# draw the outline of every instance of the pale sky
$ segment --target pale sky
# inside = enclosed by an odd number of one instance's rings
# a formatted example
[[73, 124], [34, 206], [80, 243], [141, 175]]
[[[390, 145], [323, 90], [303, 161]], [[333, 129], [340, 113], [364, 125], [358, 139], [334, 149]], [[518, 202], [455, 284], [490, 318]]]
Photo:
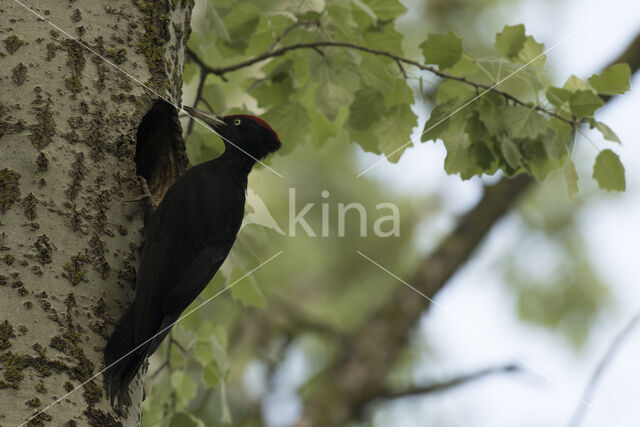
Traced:
[[[518, 320], [512, 299], [491, 267], [499, 252], [508, 247], [519, 229], [516, 218], [510, 217], [497, 226], [476, 257], [447, 286], [437, 299], [446, 310], [432, 309], [421, 322], [421, 331], [435, 347], [438, 361], [425, 360], [415, 376], [427, 380], [514, 361], [530, 372], [523, 374], [496, 376], [456, 391], [398, 403], [378, 424], [382, 426], [412, 427], [423, 426], [425, 420], [437, 420], [437, 426], [494, 427], [567, 426], [586, 382], [615, 335], [640, 308], [640, 285], [637, 262], [640, 251], [640, 128], [637, 123], [640, 94], [634, 91], [640, 81], [637, 77], [632, 82], [632, 91], [608, 105], [597, 117], [611, 126], [623, 141], [622, 147], [604, 142], [598, 134], [587, 133], [599, 148], [611, 148], [619, 154], [626, 168], [627, 192], [620, 196], [601, 195], [580, 215], [579, 222], [587, 238], [587, 250], [604, 280], [611, 286], [614, 300], [613, 309], [598, 322], [587, 345], [576, 354], [563, 339], [544, 329], [526, 325]], [[508, 13], [510, 24], [524, 23], [528, 33], [549, 47], [573, 33], [579, 31], [548, 53], [548, 63], [555, 72], [554, 82], [560, 86], [573, 73], [585, 79], [619, 53], [640, 30], [640, 5], [634, 1], [573, 0], [558, 2], [531, 0]], [[447, 176], [443, 171], [445, 151], [441, 144], [425, 143], [409, 150], [397, 165], [384, 164], [369, 173], [390, 184], [394, 191], [415, 194], [441, 192], [451, 211], [462, 212], [472, 206], [480, 195], [478, 182], [463, 182], [456, 176]], [[582, 426], [637, 426], [640, 422], [637, 397], [640, 393], [640, 333], [639, 329], [626, 343], [598, 386], [593, 405]], [[592, 159], [578, 164], [581, 188], [593, 187], [590, 168], [597, 151], [585, 140], [577, 142], [576, 158]], [[359, 159], [364, 170], [378, 157], [366, 154]], [[493, 35], [502, 28], [492, 23], [485, 26], [487, 34]], [[445, 227], [453, 222], [444, 217], [434, 229]], [[604, 12], [598, 21], [583, 29], [579, 28]], [[478, 25], [483, 25], [481, 14]]]
[[[436, 300], [444, 309], [432, 308], [422, 319], [419, 331], [433, 347], [433, 355], [424, 359], [415, 373], [416, 379], [426, 382], [513, 361], [526, 371], [521, 374], [497, 375], [449, 392], [400, 401], [380, 413], [375, 425], [387, 427], [516, 427], [566, 426], [594, 368], [615, 335], [640, 308], [640, 285], [636, 266], [640, 249], [640, 128], [636, 125], [640, 94], [633, 91], [640, 81], [637, 77], [632, 83], [632, 92], [611, 103], [596, 116], [608, 124], [624, 142], [622, 146], [603, 142], [599, 134], [589, 132], [588, 137], [600, 148], [611, 148], [619, 154], [626, 168], [627, 192], [612, 196], [602, 191], [578, 219], [587, 240], [587, 249], [599, 274], [612, 287], [613, 308], [599, 319], [585, 347], [577, 354], [563, 338], [545, 329], [523, 324], [517, 317], [512, 294], [507, 292], [493, 265], [499, 254], [509, 249], [521, 229], [516, 216], [509, 216], [494, 228], [476, 257], [452, 279]], [[554, 72], [554, 83], [561, 86], [572, 73], [586, 79], [620, 52], [640, 30], [640, 7], [635, 0], [577, 0], [555, 1], [530, 0], [519, 2], [517, 7], [501, 11], [510, 21], [497, 23], [487, 17], [496, 12], [488, 9], [476, 19], [490, 41], [504, 24], [524, 23], [528, 32], [548, 48], [570, 35], [548, 54], [548, 63]], [[390, 194], [428, 195], [437, 192], [444, 200], [446, 213], [422, 226], [423, 238], [418, 240], [419, 248], [428, 249], [434, 240], [433, 233], [443, 233], [454, 224], [453, 216], [469, 209], [481, 195], [479, 179], [462, 182], [457, 176], [447, 176], [443, 169], [445, 151], [441, 143], [425, 143], [409, 149], [396, 166], [383, 162], [366, 175], [390, 185]], [[640, 423], [637, 397], [640, 393], [640, 333], [639, 329], [625, 344], [623, 350], [609, 367], [592, 403], [592, 407], [581, 427], [636, 426]], [[302, 408], [294, 392], [309, 373], [300, 349], [293, 346], [276, 374], [274, 385], [263, 405], [263, 413], [269, 426], [287, 426], [294, 423]], [[590, 169], [597, 153], [589, 142], [578, 140], [574, 154], [577, 163], [582, 191], [594, 187]], [[247, 389], [255, 388], [264, 374], [258, 364], [247, 370]], [[378, 161], [378, 156], [362, 153], [358, 158], [361, 171]], [[420, 131], [427, 117], [420, 117]], [[599, 15], [597, 22], [584, 26]]]

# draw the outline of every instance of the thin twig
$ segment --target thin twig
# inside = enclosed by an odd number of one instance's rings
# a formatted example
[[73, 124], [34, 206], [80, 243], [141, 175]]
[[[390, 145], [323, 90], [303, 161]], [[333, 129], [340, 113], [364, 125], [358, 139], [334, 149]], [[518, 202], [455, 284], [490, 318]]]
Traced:
[[177, 340], [173, 338], [172, 334], [170, 334], [169, 337], [169, 344], [172, 345], [176, 345], [176, 346], [183, 354], [188, 355], [189, 353], [189, 351], [182, 346]]
[[597, 385], [604, 373], [607, 367], [612, 361], [622, 345], [640, 321], [640, 312], [637, 312], [625, 326], [614, 338], [605, 354], [597, 366], [587, 384], [580, 400], [569, 423], [569, 427], [578, 427], [581, 423], [589, 408], [584, 402], [591, 402]]
[[278, 45], [281, 40], [285, 37], [293, 30], [298, 27], [303, 26], [307, 26], [313, 24], [319, 25], [319, 20], [312, 20], [310, 21], [299, 21], [295, 22], [283, 30], [281, 34], [275, 38], [272, 44], [268, 47], [267, 52], [272, 51]]
[[413, 387], [407, 390], [386, 393], [380, 395], [380, 398], [391, 399], [421, 395], [443, 391], [486, 377], [490, 375], [506, 373], [511, 373], [520, 371], [520, 367], [514, 364], [507, 365], [489, 368], [472, 373], [456, 377], [440, 382], [436, 382], [426, 385]]
[[324, 53], [320, 48], [316, 47], [312, 49], [317, 52], [320, 56], [322, 56], [323, 59], [326, 59], [326, 57]]
[[[196, 108], [199, 101], [202, 97], [202, 93], [204, 88], [204, 83], [206, 79], [208, 74], [201, 69], [200, 72], [200, 78], [198, 86], [196, 91], [196, 95], [193, 103], [192, 108]], [[195, 122], [194, 117], [190, 116], [186, 134], [187, 138], [191, 133], [193, 129]]]
[[408, 80], [408, 76], [403, 66], [401, 61], [396, 60], [396, 63], [398, 66], [406, 81], [407, 78]]
[[155, 372], [149, 375], [149, 379], [153, 380], [162, 370], [168, 366], [168, 361], [165, 360], [156, 370]]
[[[167, 366], [169, 373], [170, 378], [173, 372], [173, 368], [172, 368], [170, 360], [171, 356], [171, 346], [175, 341], [172, 336], [173, 330], [170, 330], [168, 336], [168, 340], [166, 360]], [[172, 388], [171, 393], [171, 405], [172, 413], [175, 413], [176, 407], [176, 393], [174, 388]]]
[[290, 51], [301, 49], [316, 49], [322, 47], [340, 47], [362, 51], [375, 55], [384, 56], [393, 59], [397, 62], [414, 66], [422, 70], [428, 71], [442, 78], [461, 82], [474, 87], [478, 90], [490, 91], [503, 97], [514, 104], [528, 107], [536, 110], [570, 124], [574, 123], [572, 120], [545, 108], [540, 105], [531, 105], [502, 90], [498, 89], [495, 85], [490, 85], [474, 82], [465, 77], [453, 75], [429, 65], [422, 64], [416, 61], [405, 58], [389, 52], [370, 48], [346, 42], [330, 41], [319, 41], [321, 42], [300, 43], [265, 52], [252, 58], [231, 65], [220, 67], [213, 67], [209, 66], [196, 56], [192, 51], [188, 51], [189, 54], [204, 72], [216, 75], [224, 79], [225, 74], [231, 72], [250, 66], [270, 58], [278, 57], [284, 55]]
[[[212, 68], [205, 63], [193, 50], [188, 47], [185, 47], [185, 52], [188, 57], [195, 63], [199, 66], [201, 70], [205, 75], [210, 73]], [[218, 75], [224, 82], [229, 81], [222, 75]]]
[[[304, 330], [309, 330], [334, 337], [346, 339], [347, 337], [344, 331], [337, 329], [328, 323], [317, 320], [300, 308], [283, 297], [275, 296], [271, 296], [270, 300], [274, 302], [277, 308], [268, 316], [283, 328], [294, 334]], [[278, 314], [284, 315], [285, 321]]]

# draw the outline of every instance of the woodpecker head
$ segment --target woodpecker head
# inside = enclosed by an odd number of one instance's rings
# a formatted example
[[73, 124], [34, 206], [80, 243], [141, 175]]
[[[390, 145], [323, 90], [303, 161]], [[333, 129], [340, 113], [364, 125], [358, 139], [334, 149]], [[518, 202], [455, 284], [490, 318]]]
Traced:
[[276, 151], [281, 148], [281, 143], [277, 134], [267, 123], [257, 116], [247, 115], [236, 115], [222, 116], [185, 106], [183, 109], [190, 115], [203, 121], [213, 129], [223, 140], [227, 149], [239, 149], [254, 158], [259, 160]]

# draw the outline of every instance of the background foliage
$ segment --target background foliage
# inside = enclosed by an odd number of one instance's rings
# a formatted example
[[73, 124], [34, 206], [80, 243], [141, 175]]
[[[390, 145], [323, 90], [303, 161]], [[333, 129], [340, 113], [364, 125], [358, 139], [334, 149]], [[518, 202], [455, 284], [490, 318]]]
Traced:
[[[593, 268], [574, 218], [592, 193], [588, 191], [569, 204], [578, 192], [578, 176], [572, 154], [575, 144], [586, 143], [575, 135], [599, 132], [608, 142], [598, 144], [591, 157], [592, 175], [602, 190], [625, 190], [625, 170], [613, 148], [621, 142], [612, 129], [594, 117], [606, 98], [629, 90], [630, 66], [620, 63], [588, 78], [572, 77], [557, 85], [548, 72], [544, 47], [520, 24], [506, 25], [489, 44], [467, 27], [464, 40], [446, 23], [455, 20], [472, 23], [477, 12], [497, 1], [428, 1], [419, 27], [396, 23], [408, 8], [397, 0], [281, 1], [200, 1], [197, 5], [184, 75], [186, 99], [194, 93], [198, 108], [229, 114], [236, 112], [259, 114], [278, 131], [284, 149], [268, 163], [282, 178], [261, 167], [251, 175], [247, 214], [269, 212], [277, 223], [245, 225], [226, 265], [192, 307], [212, 297], [283, 248], [283, 258], [238, 282], [231, 290], [182, 320], [152, 359], [147, 377], [149, 394], [144, 404], [143, 425], [263, 425], [273, 404], [274, 391], [285, 370], [298, 365], [294, 388], [299, 392], [278, 404], [296, 405], [327, 388], [325, 372], [341, 339], [365, 332], [371, 316], [388, 301], [397, 284], [352, 254], [361, 249], [374, 259], [383, 259], [390, 272], [412, 272], [428, 252], [420, 241], [426, 225], [444, 215], [452, 217], [441, 197], [414, 197], [394, 192], [382, 181], [357, 176], [362, 170], [361, 151], [385, 155], [388, 161], [397, 163], [413, 139], [445, 145], [444, 171], [466, 180], [476, 176], [528, 174], [547, 184], [534, 189], [517, 210], [522, 239], [502, 253], [496, 265], [515, 300], [514, 309], [523, 321], [555, 330], [577, 350], [588, 340], [592, 324], [609, 304], [608, 287]], [[385, 373], [393, 390], [411, 388], [417, 361], [429, 354], [429, 343], [413, 339], [392, 371]], [[218, 138], [204, 127], [186, 121], [187, 151], [193, 165], [216, 157], [223, 147]], [[308, 203], [316, 203], [306, 218], [318, 235], [323, 225], [322, 202], [329, 207], [330, 237], [310, 237], [298, 227], [295, 239], [289, 235], [290, 188], [295, 188], [297, 211]], [[401, 237], [380, 239], [371, 233], [378, 203], [391, 200], [401, 208]], [[360, 237], [360, 222], [351, 218], [344, 237], [336, 236], [336, 204], [356, 201], [366, 206], [368, 237]], [[534, 270], [524, 259], [537, 251], [544, 254], [547, 268]], [[433, 247], [448, 230], [433, 232], [427, 245]], [[385, 414], [385, 405], [378, 405], [364, 422]], [[262, 54], [269, 60], [241, 65]]]

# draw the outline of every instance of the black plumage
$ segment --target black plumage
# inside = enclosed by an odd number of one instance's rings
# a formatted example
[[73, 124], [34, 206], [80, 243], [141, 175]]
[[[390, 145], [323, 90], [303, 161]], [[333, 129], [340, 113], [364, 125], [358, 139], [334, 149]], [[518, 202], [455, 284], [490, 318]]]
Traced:
[[105, 363], [109, 367], [105, 373], [108, 393], [112, 406], [117, 395], [121, 410], [130, 383], [147, 356], [155, 351], [169, 331], [167, 327], [176, 321], [182, 312], [199, 294], [214, 276], [227, 256], [235, 240], [243, 218], [248, 175], [256, 161], [279, 149], [281, 145], [278, 136], [269, 125], [257, 117], [245, 115], [219, 116], [185, 107], [189, 114], [207, 123], [225, 141], [225, 152], [218, 158], [191, 168], [170, 187], [159, 206], [151, 216], [145, 229], [145, 241], [137, 273], [135, 301], [125, 313], [105, 347]]

